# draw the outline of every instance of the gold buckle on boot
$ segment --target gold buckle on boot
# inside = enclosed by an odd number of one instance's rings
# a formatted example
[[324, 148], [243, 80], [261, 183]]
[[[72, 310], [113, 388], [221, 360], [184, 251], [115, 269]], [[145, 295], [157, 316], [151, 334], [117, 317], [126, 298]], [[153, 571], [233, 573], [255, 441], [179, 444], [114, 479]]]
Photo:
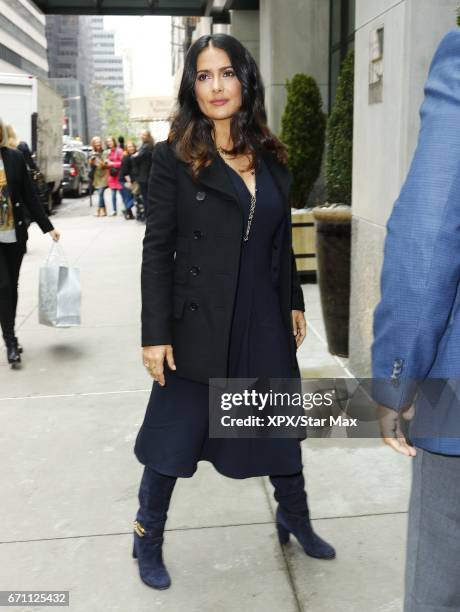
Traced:
[[134, 530], [139, 537], [144, 537], [145, 533], [145, 530], [143, 526], [136, 520], [135, 522], [134, 520]]

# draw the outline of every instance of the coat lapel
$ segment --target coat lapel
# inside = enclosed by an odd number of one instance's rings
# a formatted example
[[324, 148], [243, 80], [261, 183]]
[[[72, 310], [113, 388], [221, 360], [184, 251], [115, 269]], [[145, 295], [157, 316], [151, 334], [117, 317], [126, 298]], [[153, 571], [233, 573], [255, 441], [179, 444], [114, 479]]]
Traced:
[[200, 173], [198, 181], [211, 189], [218, 191], [229, 199], [239, 201], [238, 195], [235, 190], [232, 182], [225, 167], [225, 163], [219, 155], [217, 155], [209, 166], [205, 167]]
[[[205, 186], [219, 192], [227, 198], [235, 201], [239, 204], [239, 198], [231, 180], [225, 167], [225, 163], [218, 154], [214, 159], [211, 164], [202, 170], [199, 176], [199, 182]], [[289, 190], [292, 179], [290, 172], [286, 167], [278, 162], [272, 153], [262, 150], [261, 154], [271, 173], [279, 189], [282, 196], [286, 214], [290, 215]]]
[[8, 147], [1, 147], [0, 152], [2, 157], [7, 183], [9, 186], [9, 192], [12, 198], [11, 190], [11, 186], [13, 183], [13, 169], [10, 163], [10, 159]]
[[292, 180], [292, 176], [286, 166], [280, 164], [271, 152], [263, 151], [262, 156], [270, 171], [282, 195], [286, 211], [290, 216], [289, 190]]

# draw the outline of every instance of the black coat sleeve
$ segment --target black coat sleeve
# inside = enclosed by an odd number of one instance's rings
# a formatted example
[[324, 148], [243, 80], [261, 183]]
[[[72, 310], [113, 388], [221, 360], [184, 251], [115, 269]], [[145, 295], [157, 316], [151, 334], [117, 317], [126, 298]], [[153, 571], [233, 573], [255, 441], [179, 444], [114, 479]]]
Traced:
[[126, 154], [125, 154], [122, 159], [119, 175], [120, 180], [121, 179], [125, 179], [126, 176], [131, 176], [131, 171], [132, 161], [130, 156]]
[[151, 145], [147, 144], [148, 143], [143, 143], [140, 148], [136, 155], [136, 159], [139, 160], [145, 160], [149, 161], [153, 151]]
[[291, 284], [292, 288], [291, 305], [291, 310], [298, 310], [305, 311], [305, 307], [303, 293], [299, 279], [296, 267], [295, 257], [293, 252], [291, 248]]
[[149, 179], [149, 200], [147, 210], [147, 220], [143, 248], [141, 279], [142, 307], [142, 346], [148, 346], [164, 344], [172, 344], [171, 328], [173, 271], [177, 229], [176, 218], [176, 176], [177, 160], [165, 141], [155, 147]]
[[53, 230], [54, 227], [48, 218], [37, 196], [24, 159], [22, 154], [17, 155], [17, 160], [20, 170], [23, 202], [27, 208], [31, 216], [32, 220], [38, 224], [43, 233], [47, 233]]

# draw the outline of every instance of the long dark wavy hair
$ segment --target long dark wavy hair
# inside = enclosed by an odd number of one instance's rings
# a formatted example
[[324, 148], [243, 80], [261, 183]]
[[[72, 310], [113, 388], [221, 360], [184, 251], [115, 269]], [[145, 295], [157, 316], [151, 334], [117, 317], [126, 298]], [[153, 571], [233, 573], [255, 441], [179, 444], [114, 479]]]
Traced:
[[225, 33], [201, 36], [190, 48], [186, 56], [183, 74], [178, 94], [177, 109], [173, 117], [168, 142], [172, 144], [179, 158], [191, 166], [192, 175], [196, 178], [201, 170], [210, 164], [217, 154], [214, 138], [214, 126], [213, 121], [201, 113], [195, 93], [195, 85], [197, 77], [197, 62], [199, 54], [210, 45], [226, 52], [229, 57], [237, 78], [241, 84], [242, 96], [242, 106], [231, 120], [231, 136], [233, 144], [232, 155], [249, 154], [253, 160], [252, 166], [257, 165], [257, 149], [263, 149], [272, 152], [281, 164], [287, 164], [288, 155], [286, 147], [268, 128], [264, 100], [264, 86], [257, 64], [247, 49], [235, 38]]

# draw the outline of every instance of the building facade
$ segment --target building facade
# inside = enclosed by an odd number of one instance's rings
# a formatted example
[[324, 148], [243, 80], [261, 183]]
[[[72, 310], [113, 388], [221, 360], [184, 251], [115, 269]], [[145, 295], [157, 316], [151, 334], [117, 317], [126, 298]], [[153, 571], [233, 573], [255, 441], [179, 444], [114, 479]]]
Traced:
[[91, 38], [93, 80], [98, 83], [118, 94], [124, 96], [123, 62], [121, 57], [115, 54], [115, 42], [113, 32], [104, 29], [103, 17], [94, 16], [89, 18]]
[[37, 9], [35, 4], [26, 0], [0, 0], [0, 72], [13, 73], [25, 73], [46, 79], [48, 74], [47, 43], [45, 33], [45, 16]]
[[46, 35], [48, 46], [49, 79], [52, 84], [63, 97], [65, 112], [65, 124], [64, 133], [74, 138], [78, 138], [84, 142], [88, 142], [87, 103], [84, 83], [81, 79], [82, 73], [82, 56], [80, 52], [80, 17], [73, 15], [48, 15], [46, 19]]
[[105, 118], [101, 110], [102, 104], [101, 100], [105, 96], [107, 91], [116, 95], [122, 105], [126, 104], [123, 65], [123, 59], [115, 54], [115, 43], [114, 34], [104, 28], [103, 16], [80, 16], [80, 30], [79, 47], [81, 58], [80, 77], [85, 86], [87, 98], [88, 126], [89, 136], [100, 135], [105, 131]]

